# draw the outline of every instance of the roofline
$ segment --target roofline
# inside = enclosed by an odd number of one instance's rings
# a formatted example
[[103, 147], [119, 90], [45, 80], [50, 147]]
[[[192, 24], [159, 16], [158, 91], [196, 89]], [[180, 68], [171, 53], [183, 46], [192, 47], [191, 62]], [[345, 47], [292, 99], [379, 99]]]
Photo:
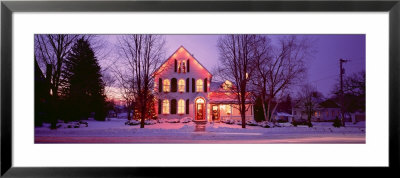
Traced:
[[198, 62], [211, 76], [213, 76], [211, 72], [209, 71], [208, 70], [208, 69], [201, 64], [199, 60], [194, 57], [183, 45], [181, 45], [174, 51], [176, 52], [173, 52], [160, 66], [151, 74], [154, 75], [154, 73], [158, 72], [158, 71], [161, 67], [162, 66], [176, 53], [177, 53], [177, 51], [181, 48], [182, 48], [188, 52], [190, 56]]

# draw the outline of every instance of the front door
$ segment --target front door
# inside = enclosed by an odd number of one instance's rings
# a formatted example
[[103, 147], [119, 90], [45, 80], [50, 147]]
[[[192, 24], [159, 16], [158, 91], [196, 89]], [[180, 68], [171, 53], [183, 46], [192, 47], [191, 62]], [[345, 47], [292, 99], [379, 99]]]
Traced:
[[196, 105], [197, 111], [197, 115], [196, 113], [197, 117], [196, 120], [205, 120], [204, 117], [204, 103], [198, 103], [196, 104], [197, 106]]

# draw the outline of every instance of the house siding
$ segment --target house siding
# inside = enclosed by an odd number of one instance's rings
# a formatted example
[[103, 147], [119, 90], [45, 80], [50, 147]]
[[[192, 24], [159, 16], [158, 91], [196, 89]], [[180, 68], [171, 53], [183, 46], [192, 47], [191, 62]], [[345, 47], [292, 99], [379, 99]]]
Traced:
[[[199, 97], [205, 100], [205, 120], [212, 121], [211, 105], [210, 100], [210, 89], [212, 78], [212, 74], [203, 66], [184, 48], [180, 47], [175, 53], [171, 55], [155, 74], [154, 76], [154, 80], [157, 81], [168, 79], [174, 82], [171, 82], [171, 92], [163, 92], [163, 86], [159, 86], [164, 82], [155, 82], [154, 88], [156, 99], [157, 104], [155, 104], [156, 110], [158, 110], [158, 108], [163, 106], [157, 103], [166, 99], [170, 101], [174, 100], [178, 101], [182, 98], [185, 102], [185, 114], [172, 114], [171, 112], [168, 114], [158, 114], [158, 118], [167, 119], [180, 119], [186, 117], [190, 117], [194, 119], [196, 115], [195, 102]], [[178, 86], [173, 86], [173, 84], [178, 83], [181, 78], [185, 81], [185, 87], [184, 92], [179, 92], [179, 88], [177, 92], [173, 92]], [[197, 87], [195, 82], [200, 79], [203, 83], [203, 89], [199, 92], [197, 91]], [[232, 116], [240, 116], [240, 112], [232, 106]], [[179, 64], [184, 62], [187, 71], [183, 72], [183, 68], [179, 69]], [[249, 110], [246, 114], [249, 118], [253, 118], [252, 114], [253, 112]], [[188, 110], [189, 112], [187, 115], [186, 109], [187, 101], [189, 104]]]

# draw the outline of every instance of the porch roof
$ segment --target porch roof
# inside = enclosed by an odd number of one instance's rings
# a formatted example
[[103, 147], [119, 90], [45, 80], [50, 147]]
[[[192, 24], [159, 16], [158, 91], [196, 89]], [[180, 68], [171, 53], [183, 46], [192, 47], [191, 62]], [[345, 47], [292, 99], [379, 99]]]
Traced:
[[[209, 103], [214, 104], [239, 104], [238, 102], [235, 94], [230, 92], [210, 92], [209, 97]], [[252, 103], [250, 99], [246, 99], [245, 103], [247, 104], [251, 104]]]

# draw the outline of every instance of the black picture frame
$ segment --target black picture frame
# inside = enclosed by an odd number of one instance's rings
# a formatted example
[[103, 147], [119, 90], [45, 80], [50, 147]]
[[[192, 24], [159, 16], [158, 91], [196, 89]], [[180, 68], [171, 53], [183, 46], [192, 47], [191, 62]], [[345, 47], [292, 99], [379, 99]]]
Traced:
[[[175, 11], [183, 12], [186, 11], [202, 11], [206, 12], [219, 11], [233, 12], [235, 11], [250, 12], [275, 11], [273, 12], [285, 11], [308, 12], [318, 11], [345, 12], [389, 12], [389, 109], [389, 152], [389, 169], [393, 170], [399, 168], [399, 112], [400, 90], [399, 86], [400, 74], [400, 51], [399, 47], [400, 39], [400, 5], [399, 0], [391, 1], [377, 0], [365, 1], [301, 1], [188, 1], [2, 1], [1, 4], [1, 176], [18, 177], [117, 177], [140, 176], [164, 176], [177, 173], [176, 168], [144, 168], [116, 167], [65, 168], [21, 168], [12, 166], [12, 61], [12, 22], [13, 12], [106, 12], [143, 11], [158, 11], [162, 12]], [[200, 175], [204, 170], [195, 170]]]

